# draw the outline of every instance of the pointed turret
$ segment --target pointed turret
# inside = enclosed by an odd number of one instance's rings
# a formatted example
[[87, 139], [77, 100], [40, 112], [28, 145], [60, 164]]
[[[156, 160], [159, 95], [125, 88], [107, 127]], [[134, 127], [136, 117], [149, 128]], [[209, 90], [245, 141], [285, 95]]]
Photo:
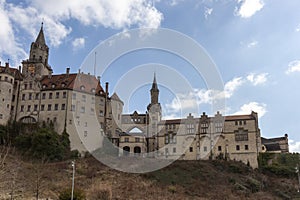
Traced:
[[42, 23], [40, 31], [36, 39], [35, 43], [40, 45], [43, 46], [41, 45], [46, 45], [44, 34], [43, 29], [43, 23]]
[[151, 104], [158, 104], [159, 89], [158, 88], [156, 80], [156, 75], [154, 72], [154, 77], [151, 90], [150, 89], [151, 97]]
[[45, 38], [43, 30], [43, 24], [42, 22], [41, 27], [39, 33], [35, 41], [36, 42], [32, 42], [30, 50], [29, 59], [22, 62], [23, 65], [22, 72], [25, 77], [30, 77], [41, 78], [42, 76], [51, 74], [52, 72], [51, 66], [48, 64], [49, 50], [49, 49], [45, 41]]

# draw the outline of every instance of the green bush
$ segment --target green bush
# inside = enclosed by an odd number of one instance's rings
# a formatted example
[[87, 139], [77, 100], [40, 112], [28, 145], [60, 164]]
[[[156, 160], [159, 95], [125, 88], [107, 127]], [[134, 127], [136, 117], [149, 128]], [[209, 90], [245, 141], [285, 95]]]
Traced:
[[[64, 190], [61, 192], [60, 192], [59, 196], [59, 200], [71, 200], [71, 196], [72, 190], [70, 189], [66, 189]], [[79, 189], [75, 189], [73, 195], [73, 200], [85, 200], [86, 198], [84, 191]]]
[[60, 160], [71, 157], [69, 135], [65, 132], [61, 135], [57, 134], [56, 132], [49, 128], [40, 128], [30, 134], [22, 134], [16, 137], [15, 142], [15, 146], [20, 150], [26, 155], [36, 159], [46, 159], [52, 161]]

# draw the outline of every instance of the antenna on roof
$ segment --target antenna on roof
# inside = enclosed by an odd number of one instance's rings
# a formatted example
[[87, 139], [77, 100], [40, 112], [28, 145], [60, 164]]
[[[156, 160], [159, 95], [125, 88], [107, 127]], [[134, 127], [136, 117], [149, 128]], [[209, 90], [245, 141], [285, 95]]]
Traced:
[[96, 56], [97, 52], [95, 52], [95, 56], [94, 65], [94, 76], [96, 76]]

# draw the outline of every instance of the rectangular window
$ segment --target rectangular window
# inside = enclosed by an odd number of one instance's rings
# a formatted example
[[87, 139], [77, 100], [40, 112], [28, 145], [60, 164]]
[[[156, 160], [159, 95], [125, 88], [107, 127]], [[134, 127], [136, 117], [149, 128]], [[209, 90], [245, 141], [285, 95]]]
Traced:
[[30, 112], [31, 108], [31, 105], [28, 105], [27, 110], [27, 112]]
[[66, 108], [65, 104], [62, 104], [61, 106], [61, 110], [65, 110], [65, 106]]
[[218, 151], [222, 151], [222, 146], [218, 146]]
[[52, 111], [51, 110], [52, 105], [50, 104], [48, 104], [48, 111]]
[[82, 107], [81, 108], [80, 112], [83, 113], [85, 113], [85, 107], [84, 106]]
[[71, 106], [71, 111], [75, 111], [75, 105], [73, 103]]
[[91, 108], [91, 114], [95, 113], [94, 112], [94, 108]]
[[176, 153], [176, 148], [174, 147], [173, 149], [173, 153]]
[[21, 107], [20, 111], [23, 112], [24, 112], [24, 105], [21, 105]]
[[88, 132], [86, 131], [84, 131], [84, 137], [87, 137]]
[[236, 150], [239, 151], [240, 150], [240, 146], [238, 145], [236, 145]]
[[195, 132], [194, 128], [194, 124], [187, 124], [187, 133], [189, 134], [193, 134]]
[[0, 119], [3, 119], [3, 114], [0, 114]]
[[54, 110], [56, 110], [57, 112], [58, 108], [58, 104], [55, 104], [55, 106]]
[[245, 150], [249, 150], [249, 149], [248, 145], [245, 145]]
[[101, 109], [100, 112], [99, 116], [100, 114], [100, 116], [104, 116], [104, 113]]
[[165, 144], [169, 144], [169, 135], [167, 133], [165, 136]]
[[49, 93], [49, 99], [52, 99], [53, 95], [53, 93]]
[[35, 99], [38, 100], [39, 98], [39, 94], [38, 92], [35, 96]]
[[29, 85], [29, 89], [30, 89], [34, 88], [31, 86], [33, 86], [31, 82]]
[[86, 95], [82, 95], [82, 101], [85, 102], [86, 102]]
[[91, 99], [91, 103], [94, 104], [95, 104], [95, 97], [92, 97]]
[[71, 125], [72, 124], [72, 120], [69, 120], [69, 124]]
[[135, 142], [140, 142], [140, 138], [135, 138]]
[[76, 93], [72, 93], [72, 99], [76, 99]]
[[244, 122], [244, 125], [246, 125], [246, 119]]
[[189, 150], [189, 152], [193, 152], [193, 147], [190, 147]]
[[43, 103], [41, 106], [41, 111], [44, 111], [45, 109], [45, 105]]
[[235, 131], [235, 141], [248, 141], [248, 131], [246, 130], [240, 129], [237, 131]]
[[32, 100], [32, 93], [29, 93], [29, 98], [27, 99]]
[[16, 101], [15, 100], [15, 95], [13, 95], [12, 98], [12, 102]]
[[208, 147], [204, 146], [204, 152], [207, 152], [207, 148]]
[[235, 125], [238, 125], [238, 121], [235, 121]]
[[56, 92], [56, 99], [60, 98], [59, 97], [59, 92]]
[[46, 99], [46, 93], [42, 93], [42, 99]]
[[37, 111], [38, 109], [38, 105], [36, 103], [34, 106], [34, 111]]
[[22, 100], [25, 100], [25, 94], [22, 94]]
[[129, 142], [129, 138], [125, 138], [124, 142], [125, 140], [125, 142]]
[[63, 92], [63, 98], [66, 98], [67, 96], [67, 92]]

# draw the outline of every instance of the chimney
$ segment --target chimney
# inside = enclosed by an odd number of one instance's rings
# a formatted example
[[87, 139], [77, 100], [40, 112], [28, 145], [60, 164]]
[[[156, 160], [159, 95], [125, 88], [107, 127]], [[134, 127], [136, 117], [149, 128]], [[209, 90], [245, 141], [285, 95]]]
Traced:
[[49, 73], [48, 76], [49, 79], [53, 78], [52, 77], [52, 73]]
[[97, 79], [100, 84], [100, 76], [97, 76]]
[[66, 77], [69, 77], [70, 70], [69, 66], [67, 69], [66, 67]]
[[109, 83], [107, 81], [105, 84], [105, 91], [107, 96], [109, 96], [108, 89], [108, 87]]
[[6, 69], [7, 68], [9, 68], [9, 63], [7, 61], [5, 64]]
[[81, 72], [81, 69], [78, 69], [78, 74], [82, 73]]
[[21, 73], [21, 66], [19, 66], [19, 70]]
[[1, 60], [0, 62], [0, 67], [1, 65]]

